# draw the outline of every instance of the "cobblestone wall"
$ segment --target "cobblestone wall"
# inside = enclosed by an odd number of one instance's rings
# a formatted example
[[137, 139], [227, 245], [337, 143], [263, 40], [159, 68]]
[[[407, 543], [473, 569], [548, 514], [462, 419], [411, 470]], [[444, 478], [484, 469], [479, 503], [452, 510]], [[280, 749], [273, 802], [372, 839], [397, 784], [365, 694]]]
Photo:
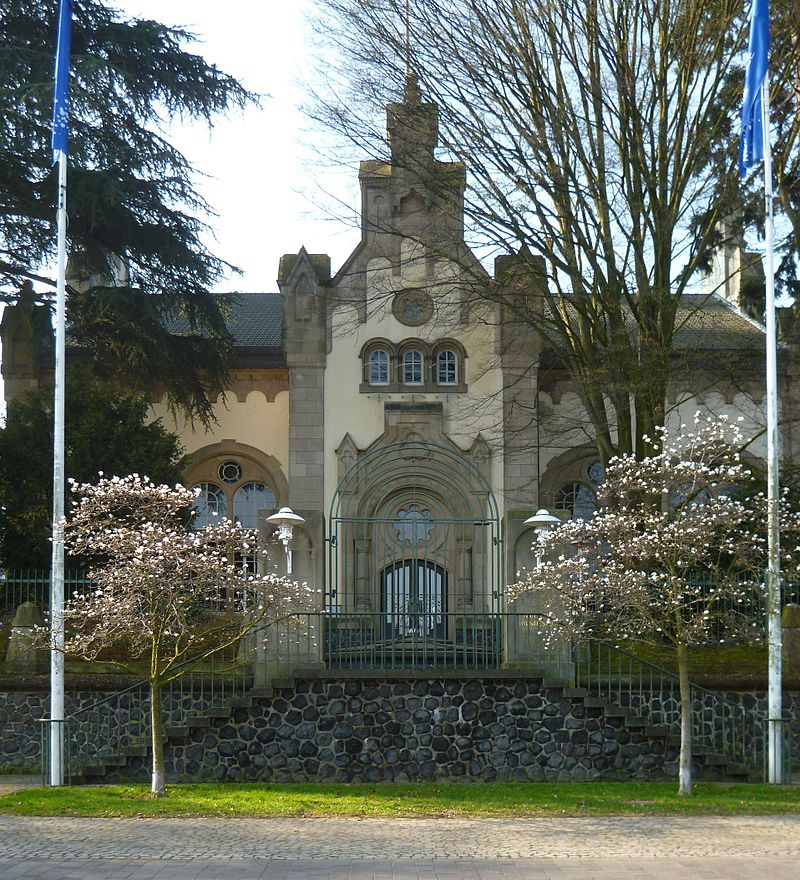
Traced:
[[[197, 777], [229, 781], [246, 780], [303, 781], [527, 780], [657, 779], [676, 776], [677, 749], [640, 728], [628, 730], [622, 718], [606, 717], [604, 708], [584, 706], [582, 700], [565, 698], [561, 689], [543, 688], [539, 680], [440, 680], [358, 681], [300, 680], [293, 688], [277, 690], [273, 696], [255, 699], [252, 707], [233, 709], [229, 718], [212, 719], [207, 727], [192, 729], [187, 737], [171, 740], [166, 749], [167, 772], [171, 778]], [[1, 763], [39, 765], [39, 726], [34, 720], [47, 712], [47, 694], [0, 694], [0, 728], [3, 732]], [[116, 734], [130, 718], [145, 717], [147, 707], [129, 700], [106, 709], [91, 732], [82, 732], [73, 743], [85, 754], [91, 754], [98, 739]], [[128, 767], [108, 779], [147, 778], [149, 759], [132, 758]], [[66, 713], [101, 698], [102, 694], [84, 692], [69, 694]], [[800, 718], [800, 695], [787, 695], [787, 702]], [[747, 705], [762, 698], [757, 695], [736, 695]]]

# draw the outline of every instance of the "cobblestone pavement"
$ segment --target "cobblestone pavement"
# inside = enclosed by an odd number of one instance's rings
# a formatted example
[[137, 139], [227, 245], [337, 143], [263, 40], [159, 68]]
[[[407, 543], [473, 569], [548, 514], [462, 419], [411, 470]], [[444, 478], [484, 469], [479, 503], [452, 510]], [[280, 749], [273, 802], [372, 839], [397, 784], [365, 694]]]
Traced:
[[79, 819], [0, 816], [0, 858], [240, 859], [423, 859], [491, 859], [645, 857], [756, 857], [791, 856], [797, 858], [800, 879], [800, 816], [744, 817], [616, 817], [545, 819], [289, 819]]

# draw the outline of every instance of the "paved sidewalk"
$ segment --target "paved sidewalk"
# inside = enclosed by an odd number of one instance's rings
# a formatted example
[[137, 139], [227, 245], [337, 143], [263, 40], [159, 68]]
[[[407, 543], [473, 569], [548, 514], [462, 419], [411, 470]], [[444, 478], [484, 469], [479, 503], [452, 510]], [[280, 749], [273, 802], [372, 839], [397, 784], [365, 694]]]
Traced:
[[0, 880], [253, 880], [563, 880], [765, 880], [798, 880], [800, 876], [800, 816], [771, 817], [495, 819], [490, 820], [354, 819], [81, 819], [0, 816]]
[[769, 859], [727, 858], [609, 859], [449, 860], [399, 860], [393, 861], [309, 860], [210, 860], [174, 861], [86, 860], [58, 861], [0, 860], [0, 880], [765, 880], [798, 880], [798, 863], [794, 860], [776, 857]]
[[38, 773], [34, 775], [0, 775], [0, 795], [4, 795], [23, 788], [41, 786], [41, 777]]

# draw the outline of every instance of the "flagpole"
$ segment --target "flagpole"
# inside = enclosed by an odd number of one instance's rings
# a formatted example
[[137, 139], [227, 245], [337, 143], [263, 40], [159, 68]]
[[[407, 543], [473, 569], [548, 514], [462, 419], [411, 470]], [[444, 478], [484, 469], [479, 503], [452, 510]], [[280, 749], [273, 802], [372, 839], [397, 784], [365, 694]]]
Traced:
[[761, 85], [762, 135], [763, 140], [765, 208], [766, 354], [768, 517], [767, 621], [768, 663], [768, 782], [775, 784], [783, 784], [782, 735], [782, 656], [779, 496], [778, 392], [777, 383], [777, 343], [774, 286], [773, 231], [773, 201], [769, 103], [769, 78], [767, 73]]
[[59, 6], [54, 78], [53, 127], [52, 136], [53, 160], [58, 166], [57, 217], [57, 271], [54, 380], [52, 559], [51, 566], [50, 609], [50, 785], [60, 787], [64, 782], [63, 756], [64, 752], [64, 539], [65, 442], [65, 351], [67, 192], [68, 106], [70, 48], [72, 17], [72, 0], [60, 0]]
[[63, 617], [64, 595], [64, 541], [63, 536], [65, 472], [64, 462], [65, 436], [64, 422], [65, 402], [65, 298], [67, 212], [66, 208], [67, 158], [65, 151], [58, 151], [58, 190], [57, 229], [58, 243], [55, 340], [53, 508], [51, 584], [51, 646], [50, 669], [51, 684], [50, 705], [51, 732], [50, 739], [50, 786], [59, 786], [63, 784], [64, 661], [64, 624]]

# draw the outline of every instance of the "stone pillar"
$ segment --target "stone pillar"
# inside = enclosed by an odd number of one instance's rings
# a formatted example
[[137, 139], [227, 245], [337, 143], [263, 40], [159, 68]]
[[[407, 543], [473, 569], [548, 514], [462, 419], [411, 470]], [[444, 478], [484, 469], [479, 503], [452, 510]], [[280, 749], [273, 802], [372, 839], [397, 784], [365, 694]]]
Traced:
[[41, 645], [41, 641], [36, 631], [36, 627], [41, 627], [43, 623], [39, 607], [34, 602], [26, 602], [18, 607], [13, 620], [9, 642], [6, 655], [6, 667], [15, 671], [32, 673], [45, 671], [47, 666], [47, 650]]
[[782, 614], [782, 671], [784, 679], [796, 682], [800, 681], [800, 605], [794, 604], [789, 604], [784, 607]]
[[286, 255], [281, 260], [278, 282], [282, 294], [283, 332], [282, 342], [289, 374], [289, 505], [296, 510], [301, 508], [322, 512], [324, 496], [324, 396], [325, 366], [328, 347], [327, 332], [327, 285], [330, 279], [330, 259], [325, 255], [309, 255], [303, 247], [297, 255]]

